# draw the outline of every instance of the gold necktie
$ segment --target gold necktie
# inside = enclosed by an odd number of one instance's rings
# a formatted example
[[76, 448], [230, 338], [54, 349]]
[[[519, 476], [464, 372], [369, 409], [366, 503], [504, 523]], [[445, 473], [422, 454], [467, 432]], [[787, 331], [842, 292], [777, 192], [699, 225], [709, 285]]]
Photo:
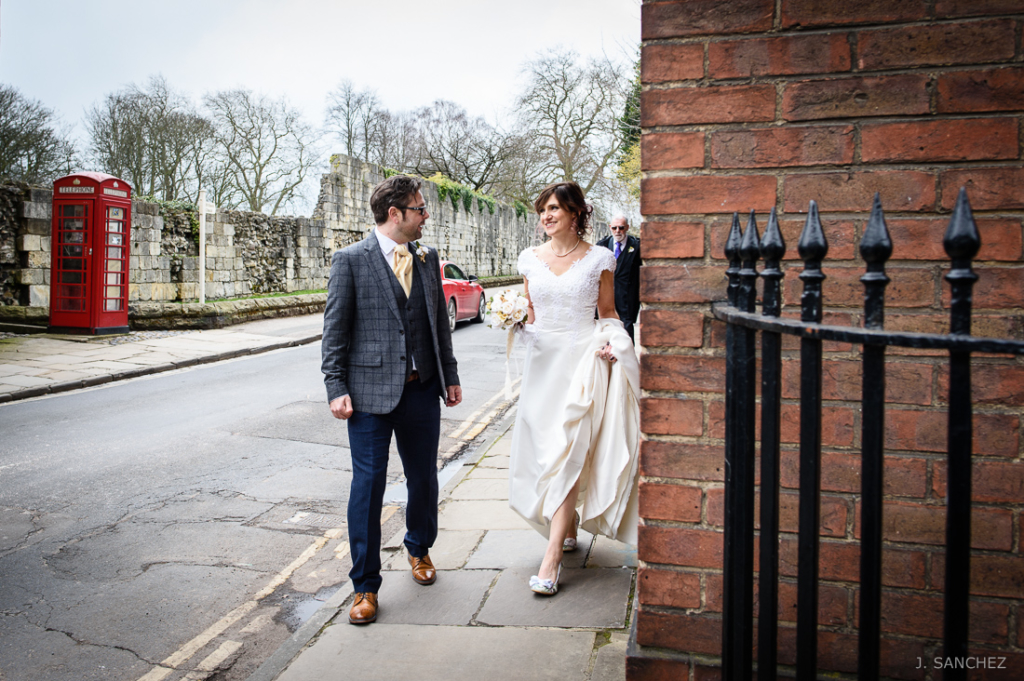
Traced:
[[412, 257], [405, 244], [398, 244], [394, 250], [394, 259], [392, 268], [407, 297], [410, 295], [412, 278]]

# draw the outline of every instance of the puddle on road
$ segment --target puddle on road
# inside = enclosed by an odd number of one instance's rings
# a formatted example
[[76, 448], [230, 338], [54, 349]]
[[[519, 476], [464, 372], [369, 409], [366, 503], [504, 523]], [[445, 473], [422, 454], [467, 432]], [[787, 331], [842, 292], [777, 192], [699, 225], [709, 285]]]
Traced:
[[[471, 450], [467, 449], [461, 455], [447, 462], [444, 466], [438, 473], [438, 488], [443, 489], [446, 484], [451, 480], [461, 467]], [[408, 501], [406, 484], [404, 478], [388, 486], [385, 491], [383, 505], [394, 504], [406, 505]]]
[[321, 588], [316, 594], [310, 594], [292, 591], [274, 595], [272, 599], [268, 599], [268, 604], [279, 606], [281, 609], [274, 619], [285, 625], [292, 634], [314, 615], [318, 609], [338, 591], [342, 588], [343, 584], [338, 584], [328, 587]]

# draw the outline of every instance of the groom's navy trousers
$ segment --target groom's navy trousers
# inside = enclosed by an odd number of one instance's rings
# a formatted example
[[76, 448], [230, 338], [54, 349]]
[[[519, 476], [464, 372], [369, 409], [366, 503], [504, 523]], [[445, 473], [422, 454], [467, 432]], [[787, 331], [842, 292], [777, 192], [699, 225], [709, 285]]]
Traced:
[[427, 555], [437, 536], [438, 481], [437, 476], [437, 457], [440, 423], [439, 379], [436, 375], [424, 382], [415, 379], [406, 383], [399, 402], [394, 410], [386, 414], [375, 414], [357, 411], [348, 419], [349, 444], [352, 455], [353, 475], [348, 505], [348, 530], [353, 567], [350, 574], [355, 592], [378, 592], [382, 580], [380, 555], [382, 502], [387, 482], [387, 469], [390, 443], [393, 433], [404, 470], [408, 493], [405, 544], [411, 556], [422, 558]]

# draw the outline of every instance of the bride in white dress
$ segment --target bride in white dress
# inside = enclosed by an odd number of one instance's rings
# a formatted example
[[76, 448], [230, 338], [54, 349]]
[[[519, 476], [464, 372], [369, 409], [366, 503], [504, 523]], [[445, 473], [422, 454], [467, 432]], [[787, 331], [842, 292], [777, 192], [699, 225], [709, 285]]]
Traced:
[[[549, 539], [542, 565], [530, 583], [532, 591], [550, 596], [557, 592], [563, 551], [575, 550], [578, 527], [629, 543], [637, 542], [637, 470], [639, 439], [639, 369], [632, 343], [614, 308], [613, 276], [616, 260], [609, 249], [595, 247], [582, 240], [587, 231], [591, 209], [576, 183], [559, 183], [546, 187], [534, 204], [550, 242], [522, 252], [517, 263], [531, 304], [524, 332], [527, 347], [510, 460], [510, 506]], [[596, 306], [600, 319], [593, 318]]]

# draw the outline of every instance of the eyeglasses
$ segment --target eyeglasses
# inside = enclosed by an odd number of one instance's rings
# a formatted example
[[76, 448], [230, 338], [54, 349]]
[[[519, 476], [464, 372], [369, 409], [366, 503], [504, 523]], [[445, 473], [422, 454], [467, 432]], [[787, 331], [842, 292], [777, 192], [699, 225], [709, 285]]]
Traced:
[[620, 230], [628, 230], [628, 226], [622, 225], [624, 226], [620, 226], [614, 225], [609, 227], [611, 228], [610, 229], [615, 231]]
[[411, 210], [419, 212], [421, 216], [425, 214], [427, 210], [427, 205], [425, 204], [422, 206], [396, 206], [401, 210]]

